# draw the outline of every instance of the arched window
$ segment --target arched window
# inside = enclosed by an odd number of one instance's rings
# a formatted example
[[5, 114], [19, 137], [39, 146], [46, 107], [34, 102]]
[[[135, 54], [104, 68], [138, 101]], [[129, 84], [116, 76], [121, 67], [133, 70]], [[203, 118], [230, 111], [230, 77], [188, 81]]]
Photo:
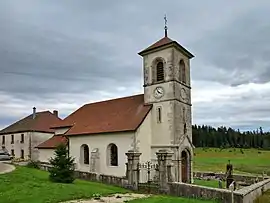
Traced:
[[164, 69], [163, 62], [158, 62], [156, 66], [156, 81], [159, 82], [164, 80]]
[[180, 81], [184, 83], [186, 83], [186, 71], [185, 64], [183, 60], [180, 60], [179, 66], [180, 72]]
[[89, 149], [88, 145], [85, 144], [81, 146], [82, 153], [81, 153], [83, 160], [82, 158], [83, 163], [88, 165], [89, 163]]
[[114, 144], [110, 144], [108, 147], [109, 165], [112, 166], [118, 166], [118, 149], [116, 145]]

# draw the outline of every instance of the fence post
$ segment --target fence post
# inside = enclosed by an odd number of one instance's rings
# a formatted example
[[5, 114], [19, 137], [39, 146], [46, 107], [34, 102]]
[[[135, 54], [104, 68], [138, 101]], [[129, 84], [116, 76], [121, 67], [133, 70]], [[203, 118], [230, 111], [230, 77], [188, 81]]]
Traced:
[[128, 186], [130, 189], [137, 190], [138, 188], [138, 168], [139, 160], [141, 153], [138, 152], [133, 150], [129, 150], [126, 154], [128, 160], [127, 167], [127, 172]]
[[159, 191], [166, 194], [168, 191], [168, 182], [173, 182], [174, 180], [174, 176], [173, 178], [171, 169], [172, 165], [172, 160], [173, 152], [172, 152], [165, 150], [160, 150], [155, 154], [157, 155], [159, 170]]

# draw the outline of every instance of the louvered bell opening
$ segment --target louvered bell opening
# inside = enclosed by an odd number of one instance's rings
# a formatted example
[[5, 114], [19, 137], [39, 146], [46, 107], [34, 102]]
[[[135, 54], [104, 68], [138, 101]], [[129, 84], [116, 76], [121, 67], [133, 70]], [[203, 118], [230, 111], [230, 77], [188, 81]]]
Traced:
[[160, 61], [157, 65], [157, 82], [165, 80], [164, 79], [164, 72], [163, 63], [161, 62]]

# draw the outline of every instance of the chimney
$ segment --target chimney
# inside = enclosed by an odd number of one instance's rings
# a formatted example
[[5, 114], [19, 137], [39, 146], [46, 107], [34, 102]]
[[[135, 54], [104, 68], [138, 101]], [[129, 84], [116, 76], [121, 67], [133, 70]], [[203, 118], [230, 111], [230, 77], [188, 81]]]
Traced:
[[36, 107], [33, 107], [33, 119], [37, 118], [36, 117]]
[[58, 116], [58, 111], [56, 110], [54, 110], [53, 113], [57, 118]]

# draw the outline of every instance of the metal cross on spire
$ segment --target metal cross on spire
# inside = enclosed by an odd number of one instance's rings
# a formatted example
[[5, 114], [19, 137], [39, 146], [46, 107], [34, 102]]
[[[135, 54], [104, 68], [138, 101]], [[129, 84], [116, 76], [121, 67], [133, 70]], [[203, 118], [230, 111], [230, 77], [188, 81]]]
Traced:
[[165, 37], [167, 37], [167, 31], [168, 29], [167, 24], [167, 20], [166, 13], [164, 17], [165, 24], [164, 28], [165, 32]]

